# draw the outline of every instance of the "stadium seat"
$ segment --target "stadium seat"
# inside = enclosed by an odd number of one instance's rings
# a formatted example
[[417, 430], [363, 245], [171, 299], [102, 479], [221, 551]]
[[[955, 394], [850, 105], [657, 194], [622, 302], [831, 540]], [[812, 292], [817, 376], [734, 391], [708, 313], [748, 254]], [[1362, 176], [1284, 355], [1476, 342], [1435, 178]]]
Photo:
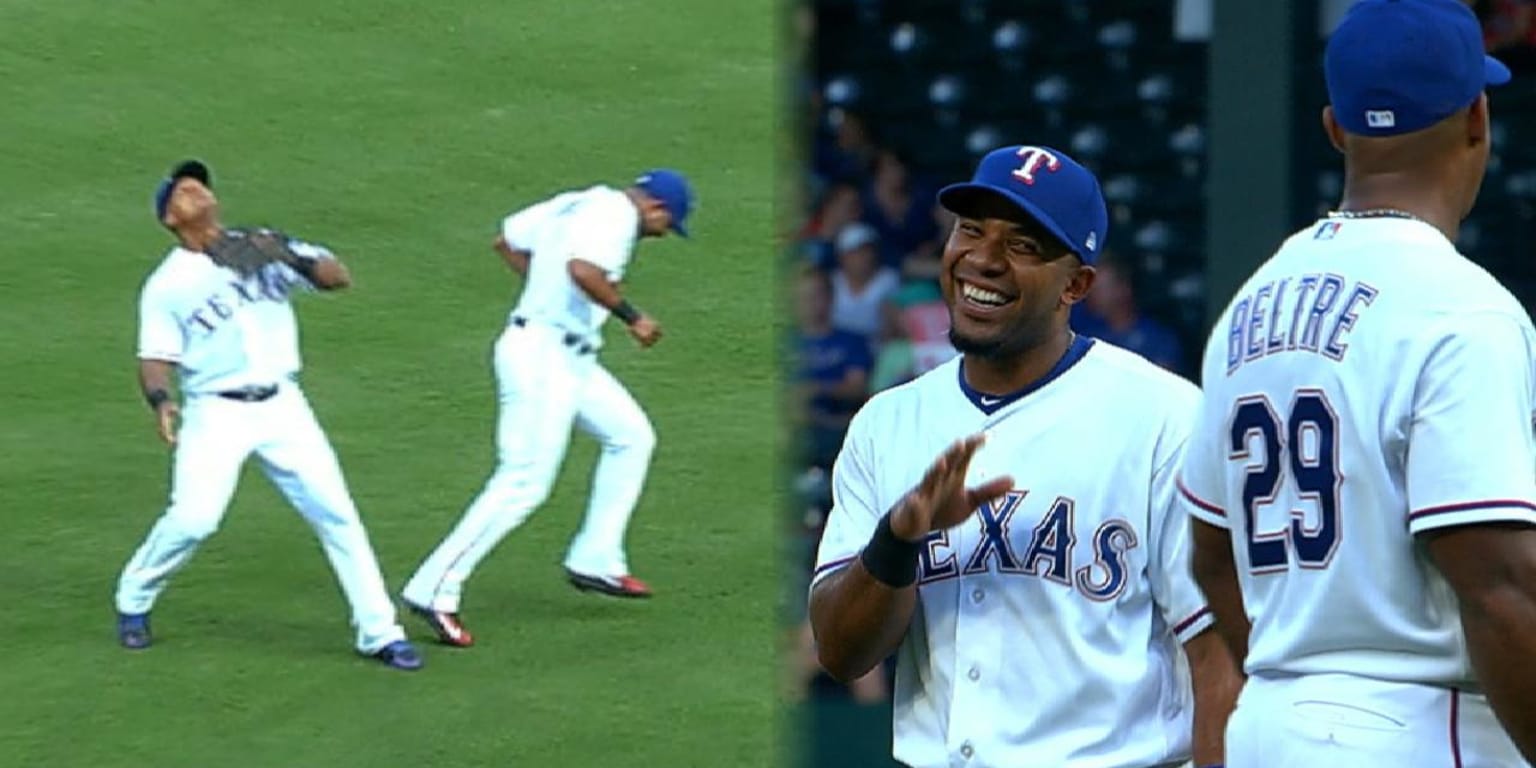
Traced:
[[1138, 35], [1138, 27], [1132, 22], [1122, 19], [1107, 23], [1099, 27], [1096, 34], [1097, 42], [1108, 70], [1122, 76], [1126, 75], [1131, 69], [1131, 50], [1136, 46]]
[[1137, 175], [1125, 173], [1107, 177], [1101, 179], [1101, 187], [1107, 203], [1114, 204], [1121, 204], [1133, 206], [1141, 202], [1143, 185]]
[[965, 141], [966, 151], [974, 158], [978, 158], [995, 148], [1003, 145], [1008, 142], [996, 126], [984, 124], [973, 128], [966, 134]]
[[1111, 142], [1109, 135], [1102, 126], [1094, 124], [1088, 124], [1081, 127], [1073, 133], [1069, 145], [1071, 154], [1076, 158], [1082, 161], [1095, 160], [1102, 157], [1109, 148]]
[[825, 103], [830, 107], [849, 107], [859, 105], [863, 94], [860, 81], [852, 75], [838, 75], [827, 80], [822, 88], [822, 92]]
[[1026, 70], [1026, 56], [1034, 42], [1034, 33], [1032, 28], [1017, 20], [1010, 19], [999, 23], [991, 32], [991, 44], [994, 60], [1001, 70], [1015, 76]]

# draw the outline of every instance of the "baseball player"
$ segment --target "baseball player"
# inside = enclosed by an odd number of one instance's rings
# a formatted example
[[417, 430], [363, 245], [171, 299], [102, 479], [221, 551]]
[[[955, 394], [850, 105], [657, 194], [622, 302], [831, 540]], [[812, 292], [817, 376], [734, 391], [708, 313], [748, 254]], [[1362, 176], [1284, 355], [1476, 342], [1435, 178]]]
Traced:
[[[218, 528], [246, 459], [255, 453], [269, 478], [314, 528], [351, 608], [357, 650], [399, 670], [416, 670], [423, 665], [418, 651], [407, 642], [335, 455], [296, 380], [300, 365], [295, 316], [288, 299], [296, 291], [344, 289], [350, 282], [348, 270], [327, 248], [293, 239], [283, 259], [255, 265], [220, 262], [230, 232], [221, 225], [208, 167], [199, 161], [185, 161], [160, 183], [154, 196], [155, 216], [179, 241], [142, 286], [138, 350], [140, 380], [146, 400], [156, 414], [160, 437], [174, 448], [170, 504], [121, 573], [116, 595], [119, 643], [132, 650], [151, 645], [150, 610], [173, 573], [189, 561], [197, 547]], [[178, 374], [183, 409], [171, 393], [173, 372]]]
[[1508, 81], [1509, 70], [1484, 54], [1476, 17], [1457, 0], [1364, 0], [1351, 9], [1327, 44], [1324, 64], [1330, 103], [1322, 115], [1326, 132], [1345, 158], [1345, 185], [1339, 209], [1291, 236], [1243, 285], [1216, 324], [1203, 358], [1205, 401], [1179, 480], [1195, 521], [1193, 566], [1223, 633], [1249, 676], [1226, 734], [1228, 768], [1308, 766], [1519, 766], [1536, 754], [1536, 460], [1532, 420], [1536, 407], [1536, 334], [1525, 311], [1493, 277], [1458, 253], [1453, 241], [1477, 194], [1491, 150], [1486, 87]]
[[444, 644], [465, 648], [474, 642], [459, 615], [464, 584], [480, 561], [547, 498], [568, 445], [573, 424], [602, 442], [584, 523], [569, 547], [564, 563], [570, 583], [580, 589], [629, 598], [650, 596], [650, 587], [631, 575], [622, 540], [640, 494], [656, 439], [649, 420], [629, 392], [598, 362], [602, 325], [610, 315], [618, 317], [641, 347], [651, 347], [662, 336], [658, 322], [622, 297], [619, 288], [638, 238], [665, 236], [669, 231], [687, 237], [685, 222], [694, 202], [688, 181], [678, 172], [662, 169], [648, 172], [624, 189], [601, 185], [565, 192], [506, 216], [494, 245], [511, 269], [526, 277], [520, 298], [493, 350], [500, 405], [497, 433], [498, 467], [454, 529], [426, 559], [404, 589], [403, 601], [429, 624]]
[[950, 313], [950, 339], [961, 355], [907, 384], [877, 395], [856, 415], [834, 469], [834, 502], [818, 553], [809, 607], [821, 662], [836, 679], [854, 680], [895, 651], [894, 757], [909, 766], [1053, 766], [1136, 767], [1220, 762], [1222, 729], [1240, 680], [1187, 569], [1187, 518], [1176, 505], [1174, 474], [1197, 403], [1197, 388], [1127, 351], [1071, 333], [1067, 313], [1089, 291], [1107, 227], [1107, 210], [1094, 175], [1065, 155], [1044, 146], [1008, 146], [985, 155], [970, 182], [943, 188], [938, 201], [958, 217], [943, 253], [939, 284]]

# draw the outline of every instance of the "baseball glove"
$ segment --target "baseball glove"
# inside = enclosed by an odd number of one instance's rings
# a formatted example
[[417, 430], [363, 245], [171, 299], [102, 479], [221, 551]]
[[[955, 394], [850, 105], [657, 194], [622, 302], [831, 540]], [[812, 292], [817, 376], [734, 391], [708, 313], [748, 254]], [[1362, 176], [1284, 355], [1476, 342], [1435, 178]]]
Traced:
[[290, 238], [282, 232], [265, 228], [230, 228], [224, 230], [218, 239], [207, 248], [206, 252], [213, 262], [234, 271], [243, 277], [249, 277], [259, 272], [268, 265], [277, 262], [295, 265], [303, 258], [292, 249]]

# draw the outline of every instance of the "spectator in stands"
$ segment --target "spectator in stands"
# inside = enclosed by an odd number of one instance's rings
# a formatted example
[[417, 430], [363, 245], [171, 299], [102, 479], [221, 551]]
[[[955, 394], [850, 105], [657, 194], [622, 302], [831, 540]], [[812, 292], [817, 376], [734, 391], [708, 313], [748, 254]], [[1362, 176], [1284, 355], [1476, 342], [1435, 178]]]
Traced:
[[872, 227], [862, 223], [846, 225], [838, 234], [836, 241], [837, 267], [832, 276], [832, 298], [831, 321], [834, 328], [862, 336], [870, 346], [879, 341], [882, 329], [881, 306], [887, 297], [899, 287], [900, 278], [896, 270], [882, 265], [878, 254], [879, 236]]
[[1132, 269], [1109, 251], [1105, 251], [1097, 268], [1097, 277], [1092, 289], [1073, 314], [1072, 325], [1078, 332], [1138, 353], [1159, 366], [1183, 374], [1185, 365], [1183, 350], [1177, 337], [1170, 329], [1139, 313]]
[[887, 339], [880, 344], [870, 384], [871, 391], [876, 392], [904, 383], [932, 369], [958, 354], [948, 339], [949, 317], [936, 281], [909, 280], [900, 287], [885, 304], [886, 321], [888, 326]]
[[807, 268], [802, 271], [797, 287], [796, 306], [798, 323], [800, 366], [799, 380], [801, 417], [807, 448], [807, 461], [810, 466], [829, 471], [841, 445], [849, 420], [869, 396], [868, 383], [872, 362], [869, 342], [863, 336], [835, 329], [831, 321], [831, 289], [829, 277], [820, 270]]
[[830, 183], [862, 180], [870, 174], [878, 151], [866, 122], [861, 115], [842, 108], [834, 108], [827, 111], [825, 123], [818, 127], [813, 148], [813, 173]]
[[829, 187], [822, 196], [816, 209], [799, 234], [806, 262], [820, 269], [829, 271], [836, 268], [835, 240], [838, 234], [849, 225], [859, 221], [864, 213], [858, 187], [848, 183], [838, 183]]
[[954, 225], [954, 215], [935, 203], [931, 209], [935, 235], [932, 239], [907, 255], [900, 266], [903, 282], [924, 281], [936, 283], [939, 277], [942, 247], [946, 238]]
[[935, 247], [937, 233], [932, 213], [933, 193], [915, 184], [906, 161], [893, 151], [884, 149], [876, 157], [872, 176], [865, 192], [863, 219], [879, 233], [881, 264], [898, 270], [910, 254]]

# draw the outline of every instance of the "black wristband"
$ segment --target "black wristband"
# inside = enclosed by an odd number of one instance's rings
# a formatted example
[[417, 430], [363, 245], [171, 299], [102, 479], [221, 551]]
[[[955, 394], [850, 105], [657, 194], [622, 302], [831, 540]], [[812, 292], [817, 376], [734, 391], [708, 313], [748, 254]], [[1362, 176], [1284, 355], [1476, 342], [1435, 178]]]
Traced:
[[627, 325], [632, 325], [641, 317], [641, 313], [636, 309], [626, 300], [621, 299], [620, 303], [612, 309], [612, 314], [620, 319]]
[[317, 259], [294, 255], [288, 262], [289, 266], [296, 272], [310, 282], [314, 284], [315, 278], [315, 273], [318, 262]]
[[145, 392], [144, 396], [150, 408], [157, 411], [162, 404], [170, 400], [170, 395], [165, 389], [156, 389]]
[[860, 554], [860, 560], [867, 572], [876, 580], [890, 587], [899, 589], [910, 586], [917, 581], [918, 567], [918, 555], [923, 547], [923, 542], [909, 542], [896, 536], [890, 526], [890, 512], [881, 518], [871, 539]]

